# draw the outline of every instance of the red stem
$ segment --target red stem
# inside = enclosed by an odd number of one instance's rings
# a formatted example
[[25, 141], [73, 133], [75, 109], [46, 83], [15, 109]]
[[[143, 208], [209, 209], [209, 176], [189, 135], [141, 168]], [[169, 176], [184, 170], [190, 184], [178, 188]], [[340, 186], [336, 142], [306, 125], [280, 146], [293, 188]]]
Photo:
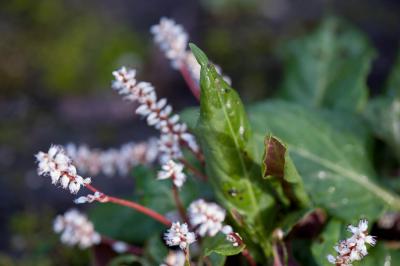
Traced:
[[255, 261], [247, 249], [244, 249], [242, 252], [242, 254], [246, 259], [249, 265], [251, 266], [255, 266], [257, 265]]
[[109, 196], [103, 193], [91, 185], [89, 184], [88, 184], [84, 186], [93, 192], [98, 192], [102, 194], [106, 197], [108, 202], [112, 202], [117, 204], [131, 208], [148, 216], [154, 219], [167, 226], [171, 226], [172, 222], [164, 216], [150, 209], [132, 201], [130, 201], [122, 199], [115, 197]]
[[180, 158], [182, 159], [179, 159], [181, 163], [185, 165], [189, 170], [193, 172], [193, 174], [194, 174], [202, 179], [202, 180], [207, 181], [208, 179], [208, 177], [201, 172], [195, 167], [186, 160], [184, 158]]
[[200, 90], [199, 86], [193, 79], [188, 69], [186, 64], [183, 62], [182, 61], [182, 65], [179, 70], [182, 76], [190, 89], [192, 93], [199, 102], [200, 100]]
[[183, 221], [187, 223], [188, 225], [188, 220], [185, 209], [181, 200], [179, 196], [179, 191], [178, 189], [174, 184], [172, 189], [173, 191], [174, 200], [180, 215]]
[[[128, 249], [127, 251], [135, 255], [142, 255], [144, 251], [143, 248], [135, 246], [125, 243], [126, 244]], [[116, 240], [105, 236], [101, 236], [101, 239], [102, 243], [106, 244], [112, 247], [116, 242], [120, 242]]]

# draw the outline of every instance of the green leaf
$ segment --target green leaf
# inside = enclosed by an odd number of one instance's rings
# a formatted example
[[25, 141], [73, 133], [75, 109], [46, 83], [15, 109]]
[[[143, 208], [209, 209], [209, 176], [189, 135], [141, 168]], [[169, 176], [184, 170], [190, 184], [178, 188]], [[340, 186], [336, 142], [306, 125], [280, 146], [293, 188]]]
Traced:
[[310, 204], [309, 199], [304, 189], [303, 182], [296, 169], [288, 153], [285, 145], [280, 140], [273, 136], [269, 135], [265, 139], [265, 149], [262, 167], [263, 169], [263, 177], [268, 179], [274, 183], [274, 189], [281, 195], [280, 199], [288, 205], [292, 205], [292, 207], [306, 207]]
[[387, 144], [393, 151], [397, 158], [398, 162], [400, 162], [400, 52], [397, 59], [397, 60], [388, 79], [386, 86], [386, 94], [370, 101], [365, 112], [365, 117], [375, 134]]
[[354, 266], [360, 265], [365, 266], [369, 266], [384, 265], [382, 266], [391, 265], [400, 265], [400, 250], [398, 247], [397, 249], [391, 248], [383, 242], [379, 242], [379, 240], [378, 239], [378, 244], [374, 247], [369, 248], [368, 252], [370, 253], [359, 263]]
[[319, 237], [312, 243], [311, 249], [314, 259], [318, 265], [323, 266], [333, 266], [328, 262], [327, 257], [330, 253], [335, 256], [336, 252], [335, 253], [334, 247], [339, 241], [346, 238], [345, 236], [346, 228], [339, 220], [332, 219], [325, 227], [323, 231]]
[[261, 179], [260, 172], [260, 165], [254, 162], [260, 162], [261, 156], [257, 156], [252, 140], [252, 134], [248, 119], [245, 113], [243, 105], [238, 95], [217, 73], [212, 65], [205, 65], [205, 60], [198, 49], [192, 51], [202, 65], [201, 72], [201, 88], [200, 117], [197, 130], [202, 146], [206, 163], [206, 170], [219, 200], [233, 217], [236, 222], [247, 233], [243, 236], [258, 244], [262, 249], [265, 255], [270, 255], [270, 246], [269, 237], [273, 227], [273, 223], [277, 210], [274, 199], [266, 182]]
[[201, 66], [204, 67], [208, 64], [208, 59], [204, 52], [194, 44], [193, 43], [189, 43], [189, 46], [192, 52], [196, 58], [196, 59]]
[[205, 239], [203, 245], [205, 248], [204, 255], [207, 256], [211, 255], [212, 253], [216, 253], [225, 256], [230, 256], [238, 254], [244, 250], [245, 246], [244, 244], [243, 244], [239, 246], [233, 246], [231, 242], [226, 239], [226, 235], [222, 233], [218, 233], [217, 235], [213, 237], [209, 237]]
[[226, 260], [226, 256], [221, 255], [217, 253], [213, 253], [209, 255], [208, 258], [210, 261], [212, 266], [221, 266], [225, 265]]
[[284, 61], [285, 73], [282, 91], [282, 96], [290, 100], [295, 101], [304, 105], [316, 107], [325, 107], [353, 111], [362, 110], [366, 103], [368, 95], [366, 80], [375, 52], [364, 35], [346, 23], [336, 18], [330, 18], [325, 20], [319, 28], [312, 33], [304, 37], [291, 41], [282, 47], [281, 53]]
[[156, 234], [151, 237], [146, 244], [146, 256], [150, 258], [155, 265], [161, 265], [164, 261], [168, 254], [168, 249], [161, 239], [161, 235], [160, 234]]
[[152, 265], [143, 258], [133, 255], [123, 255], [115, 258], [107, 265], [110, 266], [129, 266], [138, 265], [145, 266], [149, 266]]
[[[268, 101], [256, 105], [249, 109], [249, 115], [259, 147], [263, 144], [265, 133], [276, 135], [286, 143], [291, 157], [303, 179], [305, 187], [313, 202], [318, 206], [325, 208], [331, 214], [348, 221], [364, 217], [374, 220], [387, 208], [400, 210], [400, 202], [399, 197], [379, 186], [376, 182], [376, 174], [368, 157], [368, 153], [365, 146], [365, 141], [342, 127], [333, 126], [330, 121], [326, 121], [320, 112], [296, 104], [279, 101]], [[346, 121], [346, 117], [339, 116], [334, 119]], [[329, 117], [334, 118], [336, 114], [332, 111]]]

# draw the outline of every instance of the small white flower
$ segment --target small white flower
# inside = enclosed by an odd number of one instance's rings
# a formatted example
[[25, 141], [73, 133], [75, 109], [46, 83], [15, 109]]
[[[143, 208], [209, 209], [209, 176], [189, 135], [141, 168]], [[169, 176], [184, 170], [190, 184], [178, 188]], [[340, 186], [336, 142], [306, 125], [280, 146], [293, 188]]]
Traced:
[[99, 244], [101, 240], [100, 234], [95, 231], [92, 223], [88, 220], [86, 216], [80, 213], [76, 209], [71, 209], [63, 215], [58, 215], [54, 221], [53, 228], [55, 232], [61, 234], [61, 242], [67, 245], [71, 246], [78, 245], [82, 250], [96, 244]]
[[209, 203], [203, 200], [202, 198], [191, 203], [188, 209], [188, 215], [190, 222], [192, 226], [197, 228], [197, 233], [201, 236], [206, 236], [204, 235], [212, 236], [216, 235], [222, 228], [226, 213], [225, 214], [225, 210], [218, 205], [214, 203]]
[[78, 175], [75, 167], [72, 163], [71, 159], [66, 155], [65, 150], [61, 146], [57, 145], [53, 145], [49, 148], [48, 153], [40, 152], [35, 155], [38, 163], [38, 174], [44, 176], [51, 176], [52, 184], [56, 184], [60, 183], [61, 187], [65, 189], [69, 189], [71, 193], [76, 194], [80, 190], [81, 186], [84, 186], [92, 181], [90, 178], [84, 178]]
[[117, 253], [124, 253], [128, 251], [128, 246], [125, 242], [119, 241], [117, 241], [113, 243], [111, 247], [112, 247], [113, 250]]
[[183, 172], [183, 165], [179, 163], [175, 163], [172, 159], [162, 166], [162, 170], [158, 172], [157, 179], [161, 180], [171, 178], [175, 186], [179, 188], [182, 187], [182, 186], [186, 179], [186, 175]]
[[169, 251], [169, 252], [163, 263], [159, 266], [184, 266], [185, 262], [185, 256], [184, 252], [177, 250], [179, 251]]
[[165, 239], [167, 245], [170, 246], [179, 246], [182, 250], [186, 250], [190, 244], [191, 244], [196, 241], [194, 233], [189, 231], [186, 223], [181, 224], [178, 222], [174, 222], [171, 227], [164, 235], [164, 241]]
[[351, 266], [354, 261], [359, 261], [368, 254], [366, 244], [373, 246], [376, 244], [376, 240], [374, 236], [368, 235], [368, 221], [364, 219], [360, 220], [358, 226], [348, 225], [347, 230], [353, 235], [345, 240], [340, 241], [334, 248], [337, 253], [337, 256], [329, 255], [327, 257], [328, 261], [333, 264], [343, 266]]

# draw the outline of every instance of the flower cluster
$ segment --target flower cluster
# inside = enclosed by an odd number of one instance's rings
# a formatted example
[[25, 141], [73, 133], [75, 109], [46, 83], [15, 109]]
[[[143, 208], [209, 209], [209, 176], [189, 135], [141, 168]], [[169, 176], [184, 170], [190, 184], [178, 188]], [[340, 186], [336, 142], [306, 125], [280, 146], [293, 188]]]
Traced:
[[221, 230], [223, 226], [223, 222], [226, 214], [224, 209], [215, 203], [211, 203], [207, 202], [202, 199], [198, 199], [190, 204], [188, 211], [188, 215], [190, 222], [192, 226], [197, 228], [196, 232], [201, 236], [213, 236], [217, 234]]
[[124, 99], [131, 101], [137, 101], [140, 105], [135, 112], [146, 118], [148, 124], [161, 131], [160, 144], [159, 142], [160, 150], [163, 154], [162, 161], [165, 162], [169, 159], [182, 157], [180, 148], [181, 142], [195, 153], [199, 153], [199, 148], [193, 135], [187, 132], [187, 125], [179, 122], [179, 115], [176, 114], [172, 115], [172, 107], [167, 104], [167, 100], [165, 98], [158, 100], [154, 87], [150, 83], [144, 82], [137, 82], [135, 78], [136, 70], [123, 68], [113, 72], [115, 79], [113, 83], [113, 87], [119, 94], [124, 96]]
[[[160, 49], [164, 52], [166, 56], [171, 62], [172, 67], [176, 69], [180, 69], [184, 67], [188, 70], [191, 77], [197, 84], [199, 84], [200, 78], [200, 72], [201, 68], [191, 51], [187, 50], [188, 42], [189, 38], [187, 33], [181, 25], [177, 24], [174, 20], [167, 18], [163, 17], [158, 24], [152, 26], [150, 31], [154, 36], [154, 41], [159, 45]], [[223, 78], [228, 84], [232, 84], [230, 78], [224, 75]], [[216, 69], [219, 74], [223, 73], [220, 67], [216, 66]]]
[[169, 160], [167, 163], [162, 166], [162, 170], [158, 171], [157, 179], [161, 180], [171, 178], [175, 186], [181, 188], [184, 183], [186, 179], [186, 175], [183, 172], [183, 165], [179, 163], [175, 163], [173, 160]]
[[69, 189], [71, 193], [76, 194], [80, 190], [81, 186], [84, 186], [91, 183], [91, 178], [84, 178], [77, 174], [76, 167], [72, 163], [71, 159], [66, 155], [65, 150], [61, 146], [57, 145], [51, 145], [47, 153], [43, 152], [40, 152], [35, 155], [38, 163], [38, 174], [45, 176], [50, 176], [53, 184], [59, 184], [65, 189]]
[[163, 17], [160, 20], [159, 24], [152, 26], [150, 31], [154, 36], [154, 41], [158, 44], [160, 48], [165, 54], [167, 58], [171, 60], [173, 68], [179, 68], [184, 61], [187, 54], [186, 49], [188, 42], [188, 35], [180, 24], [176, 24], [174, 20]]
[[63, 215], [58, 215], [54, 221], [53, 228], [56, 233], [61, 233], [61, 242], [67, 245], [72, 246], [77, 245], [81, 248], [84, 249], [96, 244], [99, 244], [101, 240], [100, 234], [95, 231], [92, 223], [88, 220], [86, 216], [82, 214], [78, 211], [74, 209], [71, 209]]
[[327, 257], [328, 261], [333, 264], [339, 266], [351, 266], [354, 261], [358, 261], [368, 254], [366, 244], [373, 246], [376, 244], [376, 240], [374, 236], [368, 235], [368, 220], [360, 220], [358, 226], [348, 225], [348, 231], [352, 233], [351, 237], [345, 240], [340, 241], [338, 245], [334, 247], [337, 253], [337, 256], [329, 255]]
[[118, 174], [123, 176], [127, 175], [132, 168], [137, 165], [142, 164], [148, 165], [153, 163], [157, 160], [158, 154], [157, 140], [155, 138], [151, 138], [147, 141], [137, 143], [131, 142], [124, 144], [118, 149], [109, 149], [105, 150], [95, 149], [91, 149], [86, 145], [81, 145], [69, 144], [65, 146], [66, 153], [72, 160], [80, 173], [92, 175], [93, 176], [102, 173], [108, 176], [112, 176]]
[[194, 233], [189, 231], [188, 226], [186, 223], [181, 224], [178, 222], [174, 222], [171, 227], [166, 233], [165, 232], [164, 238], [168, 246], [179, 246], [182, 250], [186, 250], [190, 244], [194, 243], [196, 240], [195, 235]]

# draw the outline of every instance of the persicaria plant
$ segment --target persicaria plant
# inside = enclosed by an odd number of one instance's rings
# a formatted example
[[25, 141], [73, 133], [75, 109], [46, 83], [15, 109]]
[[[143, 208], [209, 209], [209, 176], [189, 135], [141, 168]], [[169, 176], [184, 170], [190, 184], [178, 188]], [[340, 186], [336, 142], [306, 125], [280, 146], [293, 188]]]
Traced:
[[[51, 145], [47, 151], [36, 153], [39, 175], [50, 177], [52, 183], [74, 194], [83, 193], [74, 200], [76, 204], [98, 203], [87, 216], [74, 208], [55, 218], [54, 231], [60, 234], [62, 243], [84, 249], [101, 245], [109, 246], [114, 252], [113, 261], [122, 265], [130, 264], [179, 266], [184, 265], [334, 265], [349, 266], [360, 262], [366, 265], [400, 265], [398, 253], [383, 240], [369, 234], [368, 225], [382, 219], [384, 211], [400, 211], [400, 197], [380, 184], [370, 153], [373, 129], [380, 126], [379, 137], [396, 147], [400, 144], [392, 124], [399, 129], [399, 120], [382, 119], [391, 107], [399, 103], [400, 80], [396, 72], [389, 82], [391, 97], [368, 101], [365, 80], [374, 52], [363, 35], [341, 20], [329, 18], [312, 34], [289, 43], [282, 51], [286, 73], [279, 99], [263, 101], [245, 109], [239, 96], [231, 87], [231, 81], [195, 44], [188, 44], [189, 36], [182, 27], [166, 17], [150, 29], [155, 42], [171, 62], [172, 67], [180, 72], [200, 106], [177, 114], [165, 98], [158, 98], [154, 85], [139, 80], [140, 74], [135, 69], [123, 67], [113, 72], [112, 88], [125, 100], [137, 104], [136, 114], [144, 118], [147, 124], [159, 131], [159, 136], [137, 143], [127, 143], [117, 149], [101, 150], [89, 148], [85, 145]], [[128, 199], [117, 197], [97, 188], [95, 175], [101, 173], [109, 176], [134, 174], [135, 182], [135, 194]], [[351, 237], [343, 240], [346, 225]]]

